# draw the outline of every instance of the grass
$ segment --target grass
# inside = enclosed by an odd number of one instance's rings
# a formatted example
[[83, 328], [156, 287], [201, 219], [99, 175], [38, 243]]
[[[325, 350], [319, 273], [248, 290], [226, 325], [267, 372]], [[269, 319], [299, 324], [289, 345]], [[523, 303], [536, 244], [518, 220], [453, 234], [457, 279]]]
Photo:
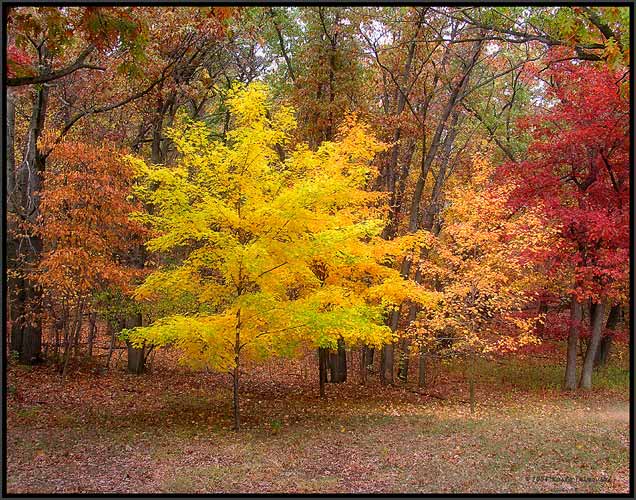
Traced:
[[[423, 396], [399, 387], [385, 389], [371, 383], [363, 388], [353, 383], [329, 387], [327, 400], [319, 400], [312, 385], [280, 395], [276, 386], [246, 379], [242, 407], [244, 427], [239, 434], [232, 432], [226, 386], [211, 379], [201, 382], [196, 374], [186, 374], [184, 381], [174, 385], [170, 374], [128, 379], [122, 374], [100, 384], [98, 392], [78, 403], [76, 386], [60, 388], [45, 405], [34, 405], [32, 399], [44, 399], [35, 369], [28, 384], [17, 381], [22, 403], [10, 399], [8, 425], [8, 491], [13, 493], [78, 492], [197, 493], [522, 493], [594, 493], [627, 491], [629, 471], [629, 417], [627, 395], [628, 378], [621, 366], [610, 366], [596, 374], [597, 391], [572, 395], [556, 390], [562, 374], [557, 365], [510, 366], [483, 362], [478, 367], [476, 412], [470, 413], [461, 366], [447, 367], [448, 398], [444, 400]], [[135, 380], [134, 393], [114, 389], [129, 380]]]
[[[560, 390], [563, 384], [564, 366], [553, 362], [532, 362], [518, 363], [509, 361], [499, 363], [481, 359], [475, 361], [475, 375], [477, 384], [482, 383], [492, 384], [505, 387], [512, 387], [525, 391]], [[629, 390], [629, 368], [622, 363], [612, 363], [594, 371], [594, 387], [598, 389], [604, 389], [623, 392]], [[463, 373], [466, 367], [461, 363], [450, 364], [446, 369], [451, 373], [458, 374]]]

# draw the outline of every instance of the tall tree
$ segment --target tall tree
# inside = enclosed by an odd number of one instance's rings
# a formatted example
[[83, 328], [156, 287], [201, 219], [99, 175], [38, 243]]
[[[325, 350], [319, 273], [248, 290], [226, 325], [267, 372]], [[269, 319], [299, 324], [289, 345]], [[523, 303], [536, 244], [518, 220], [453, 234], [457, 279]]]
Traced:
[[408, 294], [425, 302], [429, 296], [407, 285], [390, 269], [377, 263], [374, 252], [388, 253], [364, 241], [381, 231], [376, 193], [363, 190], [373, 156], [384, 147], [352, 120], [342, 131], [338, 142], [326, 142], [315, 152], [299, 146], [283, 164], [275, 149], [286, 144], [295, 124], [290, 108], [273, 108], [264, 85], [255, 83], [245, 88], [233, 87], [226, 100], [235, 120], [235, 128], [228, 133], [227, 142], [210, 142], [203, 123], [188, 123], [182, 131], [176, 130], [171, 135], [183, 156], [175, 167], [148, 166], [138, 160], [134, 161], [145, 181], [137, 194], [153, 206], [153, 214], [139, 218], [150, 223], [159, 235], [148, 243], [149, 250], [182, 254], [175, 264], [155, 271], [137, 291], [137, 298], [172, 303], [172, 311], [149, 326], [130, 330], [128, 340], [138, 345], [144, 341], [159, 345], [173, 343], [183, 351], [184, 359], [191, 364], [230, 372], [233, 380], [234, 428], [239, 429], [239, 386], [242, 358], [258, 359], [273, 354], [293, 354], [295, 346], [307, 343], [316, 347], [335, 348], [339, 340], [380, 346], [390, 338], [390, 332], [382, 323], [383, 308]]
[[615, 70], [583, 64], [556, 62], [549, 71], [548, 103], [543, 112], [528, 120], [527, 125], [533, 137], [527, 160], [505, 166], [505, 174], [515, 176], [519, 184], [512, 198], [519, 208], [532, 200], [542, 206], [546, 223], [559, 229], [561, 241], [544, 254], [544, 258], [552, 257], [552, 273], [568, 271], [571, 281], [569, 288], [572, 306], [565, 384], [566, 389], [576, 389], [576, 351], [581, 319], [581, 304], [590, 301], [591, 337], [583, 365], [580, 386], [587, 389], [591, 387], [593, 363], [601, 337], [606, 303], [616, 299], [627, 272], [628, 252], [629, 163], [628, 74], [624, 69]]

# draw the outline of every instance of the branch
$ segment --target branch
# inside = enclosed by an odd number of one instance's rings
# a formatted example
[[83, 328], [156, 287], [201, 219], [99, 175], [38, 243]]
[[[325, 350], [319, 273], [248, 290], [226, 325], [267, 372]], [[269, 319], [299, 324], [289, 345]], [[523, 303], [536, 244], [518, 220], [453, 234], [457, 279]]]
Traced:
[[257, 279], [258, 279], [268, 273], [287, 264], [289, 262], [284, 262], [280, 264], [275, 266], [274, 267], [259, 274], [256, 278]]
[[291, 80], [295, 83], [296, 78], [293, 70], [289, 56], [288, 56], [281, 30], [279, 25], [276, 21], [274, 12], [273, 8], [269, 8], [269, 12], [277, 34], [281, 51], [286, 63], [289, 73]]
[[464, 102], [462, 102], [462, 106], [476, 118], [486, 129], [490, 134], [492, 138], [496, 144], [512, 162], [516, 162], [513, 154], [511, 149], [505, 144], [501, 142], [501, 140], [496, 137], [496, 129], [494, 129], [487, 124], [484, 119], [479, 113]]
[[172, 62], [162, 71], [161, 76], [144, 89], [117, 102], [104, 106], [83, 111], [77, 114], [68, 121], [53, 144], [43, 155], [44, 159], [48, 156], [56, 145], [60, 143], [63, 138], [74, 125], [78, 121], [84, 117], [89, 115], [103, 113], [123, 106], [131, 102], [144, 96], [154, 89], [157, 85], [165, 80], [169, 75], [167, 70], [175, 64], [176, 60]]
[[[485, 24], [470, 16], [462, 10], [463, 18], [459, 18], [442, 11], [437, 11], [441, 14], [461, 22], [466, 22], [474, 26], [496, 33], [503, 33], [512, 36], [517, 37], [518, 41], [507, 40], [513, 43], [521, 43], [537, 41], [548, 46], [568, 46], [569, 44], [565, 41], [554, 38], [545, 33], [541, 33], [533, 34], [526, 31], [520, 31], [509, 28], [498, 27], [490, 24]], [[587, 44], [576, 44], [574, 47], [578, 59], [582, 60], [597, 61], [604, 60], [601, 56], [586, 51], [586, 50], [603, 49], [605, 45], [597, 43], [589, 43]]]
[[621, 53], [624, 51], [623, 46], [619, 38], [607, 24], [602, 22], [599, 16], [589, 7], [582, 7], [582, 10], [586, 13], [589, 20], [602, 34], [607, 40], [614, 39]]
[[40, 75], [28, 77], [7, 78], [6, 83], [7, 87], [39, 84], [49, 82], [66, 76], [80, 69], [90, 69], [100, 71], [105, 71], [106, 68], [85, 63], [86, 58], [93, 52], [95, 48], [93, 45], [89, 45], [78, 57], [74, 63], [64, 68]]

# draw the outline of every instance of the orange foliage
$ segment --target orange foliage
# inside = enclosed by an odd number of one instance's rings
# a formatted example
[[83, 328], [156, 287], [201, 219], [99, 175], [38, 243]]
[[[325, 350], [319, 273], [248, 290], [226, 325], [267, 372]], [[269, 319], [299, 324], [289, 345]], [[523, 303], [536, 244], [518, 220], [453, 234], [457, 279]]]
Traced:
[[43, 288], [67, 298], [88, 296], [94, 291], [113, 285], [126, 289], [137, 272], [128, 260], [131, 249], [141, 244], [144, 230], [138, 223], [129, 220], [128, 214], [137, 208], [129, 196], [132, 180], [132, 170], [126, 162], [121, 161], [119, 153], [111, 147], [68, 141], [58, 146], [51, 156], [41, 195], [41, 213], [36, 230], [46, 243], [43, 256], [39, 266], [38, 279]]

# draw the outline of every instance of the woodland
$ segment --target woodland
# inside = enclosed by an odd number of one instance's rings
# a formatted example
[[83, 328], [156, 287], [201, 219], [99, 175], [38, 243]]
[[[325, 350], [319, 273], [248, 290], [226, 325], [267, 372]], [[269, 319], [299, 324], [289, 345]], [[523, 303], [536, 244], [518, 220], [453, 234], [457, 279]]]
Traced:
[[630, 7], [614, 6], [172, 6], [13, 6], [5, 9], [5, 322], [6, 474], [2, 493], [629, 493], [630, 262]]

